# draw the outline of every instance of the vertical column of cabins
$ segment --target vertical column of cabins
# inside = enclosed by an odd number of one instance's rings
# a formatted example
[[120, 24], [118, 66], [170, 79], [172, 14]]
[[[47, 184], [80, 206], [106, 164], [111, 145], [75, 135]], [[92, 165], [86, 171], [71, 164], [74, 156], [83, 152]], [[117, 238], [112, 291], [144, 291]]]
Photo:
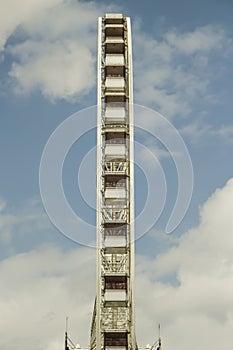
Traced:
[[129, 310], [130, 306], [129, 297], [129, 283], [130, 279], [129, 262], [129, 239], [130, 235], [129, 228], [129, 193], [130, 189], [129, 168], [129, 135], [128, 112], [128, 82], [127, 59], [127, 26], [125, 18], [121, 15], [107, 15], [103, 18], [102, 49], [102, 161], [102, 203], [101, 240], [101, 261], [102, 267], [101, 272], [102, 320], [102, 345], [105, 350], [123, 350], [129, 348], [128, 340], [129, 324]]

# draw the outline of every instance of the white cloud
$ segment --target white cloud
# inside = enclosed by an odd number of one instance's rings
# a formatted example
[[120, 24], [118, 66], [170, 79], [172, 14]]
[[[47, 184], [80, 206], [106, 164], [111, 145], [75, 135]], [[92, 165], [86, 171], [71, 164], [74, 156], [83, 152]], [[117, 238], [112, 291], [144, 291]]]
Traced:
[[212, 50], [224, 50], [225, 44], [222, 40], [225, 35], [224, 30], [220, 27], [214, 27], [210, 25], [207, 25], [202, 27], [197, 28], [192, 32], [187, 33], [183, 34], [180, 34], [174, 31], [165, 34], [165, 38], [167, 42], [171, 47], [175, 48], [186, 55], [199, 54], [203, 52], [208, 52]]
[[179, 130], [181, 134], [189, 138], [193, 144], [201, 146], [201, 141], [206, 142], [211, 137], [217, 137], [223, 139], [224, 141], [232, 143], [233, 129], [232, 125], [212, 125], [207, 123], [203, 120], [197, 120], [193, 122], [184, 126]]
[[27, 350], [33, 349], [38, 350], [53, 350], [57, 346], [58, 350], [63, 348], [63, 339], [65, 324], [65, 317], [70, 316], [70, 332], [73, 336], [74, 341], [78, 341], [82, 344], [87, 342], [88, 337], [95, 292], [95, 280], [94, 276], [95, 270], [95, 251], [86, 249], [78, 249], [71, 251], [65, 253], [54, 247], [50, 247], [28, 253], [18, 255], [0, 262], [0, 274], [1, 284], [0, 303], [1, 309], [0, 332], [0, 348], [7, 350], [14, 349], [16, 345], [20, 348]]
[[[0, 26], [0, 32], [2, 40], [1, 47], [11, 54], [13, 64], [9, 72], [9, 76], [16, 92], [24, 94], [39, 90], [43, 95], [52, 100], [61, 98], [70, 101], [76, 101], [95, 86], [96, 76], [95, 70], [97, 29], [97, 17], [108, 11], [116, 10], [116, 6], [110, 4], [106, 6], [92, 2], [83, 2], [71, 0], [28, 1], [24, 0], [19, 3], [15, 0], [11, 0], [2, 6], [2, 20]], [[165, 33], [160, 41], [147, 34], [136, 24], [133, 32], [135, 71], [136, 101], [156, 108], [170, 118], [177, 116], [185, 116], [190, 115], [194, 102], [207, 101], [210, 95], [209, 86], [213, 78], [208, 73], [209, 57], [212, 53], [225, 55], [231, 45], [230, 40], [221, 27], [207, 26], [195, 28], [192, 32], [180, 33], [175, 30]], [[17, 40], [12, 43], [7, 41], [13, 34]]]
[[[164, 348], [169, 350], [174, 348], [196, 350], [197, 346], [201, 350], [208, 348], [215, 350], [221, 348], [230, 349], [232, 341], [233, 311], [233, 263], [232, 254], [233, 240], [232, 235], [233, 219], [232, 215], [233, 203], [233, 178], [222, 188], [217, 190], [200, 209], [200, 224], [183, 235], [180, 239], [168, 237], [167, 251], [162, 253], [154, 260], [150, 257], [137, 256], [136, 293], [136, 314], [137, 336], [139, 345], [151, 344], [157, 337], [157, 324], [161, 323]], [[93, 305], [95, 294], [95, 250], [85, 248], [70, 250], [65, 252], [55, 246], [44, 247], [0, 261], [1, 290], [0, 295], [1, 314], [0, 327], [0, 348], [7, 350], [14, 350], [16, 342], [19, 348], [41, 350], [54, 350], [56, 346], [62, 348], [65, 316], [70, 315], [70, 332], [74, 340], [84, 346], [88, 344]]]
[[0, 212], [2, 212], [6, 206], [6, 202], [1, 198], [0, 199]]
[[160, 163], [161, 159], [170, 157], [170, 153], [164, 148], [161, 147], [156, 139], [150, 136], [147, 136], [145, 141], [143, 143], [143, 147], [139, 142], [139, 145], [136, 145], [135, 159], [136, 163], [143, 164], [147, 164], [147, 166], [154, 169], [155, 170]]
[[180, 129], [180, 133], [185, 136], [194, 144], [200, 145], [200, 141], [202, 140], [206, 142], [206, 138], [210, 136], [213, 136], [213, 126], [208, 125], [203, 122], [201, 122], [198, 120], [186, 125]]
[[[0, 228], [0, 236], [4, 251], [4, 255], [8, 253], [10, 257], [4, 259], [1, 253], [0, 264], [0, 278], [1, 282], [0, 297], [1, 318], [0, 323], [0, 349], [10, 350], [15, 348], [15, 345], [26, 350], [32, 348], [36, 350], [54, 350], [56, 346], [63, 349], [65, 317], [70, 315], [70, 332], [75, 340], [87, 345], [95, 293], [95, 262], [93, 262], [95, 255], [94, 249], [73, 249], [65, 252], [43, 239], [51, 232], [51, 225], [37, 198], [33, 198], [15, 208], [11, 208], [5, 201], [1, 199]], [[31, 250], [35, 245], [35, 239], [38, 248]], [[80, 329], [78, 333], [76, 326]]]
[[218, 129], [216, 133], [220, 136], [227, 140], [231, 141], [232, 143], [233, 139], [233, 126], [231, 125], [224, 125], [222, 126]]
[[[110, 9], [110, 6], [97, 5], [93, 2], [86, 2], [62, 0], [51, 0], [48, 2], [34, 0], [28, 8], [28, 1], [20, 2], [20, 7], [19, 14], [13, 18], [10, 24], [7, 22], [0, 27], [0, 33], [5, 33], [5, 40], [14, 34], [17, 42], [7, 44], [5, 49], [12, 57], [12, 66], [9, 72], [9, 76], [13, 87], [16, 92], [21, 94], [30, 93], [34, 91], [40, 91], [43, 95], [52, 100], [59, 99], [64, 99], [70, 101], [76, 101], [91, 90], [95, 84], [96, 78], [95, 70], [96, 54], [97, 28], [97, 17]], [[16, 13], [19, 3], [15, 1], [10, 1], [12, 6], [5, 6], [4, 11], [7, 17], [11, 17], [13, 4]]]
[[[137, 293], [138, 297], [137, 310], [138, 320], [137, 327], [139, 336], [144, 342], [153, 340], [151, 336], [157, 322], [162, 322], [164, 345], [167, 349], [178, 348], [182, 350], [189, 348], [189, 350], [210, 348], [216, 350], [220, 347], [226, 349], [231, 349], [231, 331], [233, 324], [233, 304], [232, 300], [233, 288], [233, 263], [232, 254], [233, 240], [232, 235], [233, 219], [232, 215], [233, 205], [233, 178], [221, 189], [217, 189], [200, 210], [200, 222], [199, 226], [189, 231], [180, 238], [179, 244], [160, 255], [154, 261], [149, 258], [141, 257], [139, 261], [137, 280]], [[171, 278], [176, 278], [176, 283], [171, 285]], [[166, 283], [157, 281], [166, 279]], [[147, 293], [146, 298], [143, 296]]]
[[188, 117], [194, 110], [196, 105], [200, 108], [204, 109], [205, 104], [216, 103], [217, 99], [211, 92], [211, 85], [214, 81], [214, 77], [212, 73], [213, 66], [210, 65], [209, 58], [214, 56], [217, 62], [219, 56], [223, 59], [231, 46], [231, 41], [221, 27], [209, 26], [198, 27], [192, 31], [183, 33], [173, 30], [164, 34], [160, 40], [156, 39], [149, 35], [142, 32], [140, 28], [136, 27], [134, 33], [134, 50], [135, 54], [134, 58], [135, 78], [135, 100], [140, 103], [149, 105], [157, 110], [168, 118], [179, 117]]
[[[77, 44], [73, 41], [68, 40], [61, 43], [48, 44], [42, 43], [41, 44], [30, 42], [25, 45], [21, 45], [13, 51], [20, 57], [22, 63], [14, 63], [9, 74], [11, 77], [17, 79], [18, 83], [16, 88], [18, 93], [28, 93], [37, 89], [41, 91], [44, 96], [53, 100], [58, 98], [62, 98], [68, 100], [74, 100], [79, 94], [79, 100], [82, 95], [90, 90], [95, 82], [94, 77], [94, 60], [88, 48]], [[34, 58], [36, 50], [39, 53]]]
[[47, 11], [50, 11], [53, 6], [60, 4], [64, 0], [40, 0], [42, 1], [34, 0], [21, 0], [20, 2], [13, 0], [5, 1], [3, 0], [0, 2], [1, 6], [0, 37], [0, 50], [4, 49], [4, 46], [9, 37], [13, 34], [17, 27], [25, 23], [32, 18], [35, 18], [40, 15]]
[[1, 210], [0, 211], [0, 240], [1, 244], [7, 246], [7, 249], [11, 249], [10, 245], [11, 245], [13, 239], [17, 239], [19, 243], [19, 246], [23, 245], [24, 241], [23, 237], [27, 235], [33, 236], [44, 230], [51, 228], [51, 225], [46, 215], [41, 206], [40, 202], [37, 198], [33, 198], [20, 206], [19, 208], [9, 208], [6, 202], [2, 200], [0, 203]]

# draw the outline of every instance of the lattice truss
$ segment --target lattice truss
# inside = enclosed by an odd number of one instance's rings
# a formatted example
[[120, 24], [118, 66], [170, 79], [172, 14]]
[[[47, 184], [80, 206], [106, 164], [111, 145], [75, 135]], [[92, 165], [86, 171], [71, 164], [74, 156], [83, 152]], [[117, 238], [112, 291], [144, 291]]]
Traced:
[[[138, 350], [135, 336], [134, 295], [134, 163], [133, 146], [134, 142], [133, 115], [132, 52], [130, 19], [125, 17], [121, 14], [107, 14], [99, 19], [98, 26], [98, 109], [97, 144], [97, 271], [96, 296], [92, 320], [90, 342], [88, 350]], [[155, 343], [143, 350], [161, 350], [160, 336]], [[66, 332], [66, 350], [76, 349], [70, 342]]]
[[99, 19], [98, 52], [98, 117], [97, 140], [98, 144], [97, 161], [97, 274], [96, 300], [92, 322], [90, 348], [100, 350], [123, 349], [137, 349], [134, 328], [134, 182], [133, 146], [132, 81], [132, 53], [130, 19], [120, 14], [108, 14]]

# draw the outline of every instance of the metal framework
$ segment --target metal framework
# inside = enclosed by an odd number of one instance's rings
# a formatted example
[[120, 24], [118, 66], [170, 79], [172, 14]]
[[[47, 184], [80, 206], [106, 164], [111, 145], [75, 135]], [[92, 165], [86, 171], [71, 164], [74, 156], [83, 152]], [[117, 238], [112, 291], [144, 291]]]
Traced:
[[[97, 239], [97, 267], [96, 297], [92, 320], [89, 350], [138, 350], [135, 334], [134, 287], [134, 149], [133, 94], [132, 59], [131, 27], [130, 18], [125, 17], [121, 14], [107, 14], [98, 19], [98, 90], [97, 101], [98, 105], [97, 128], [97, 215], [96, 219]], [[160, 346], [160, 340], [148, 350], [154, 350], [156, 344]], [[66, 344], [69, 339], [66, 332]], [[68, 345], [65, 350], [72, 349]]]
[[133, 101], [132, 78], [132, 52], [130, 18], [125, 18], [122, 14], [107, 14], [98, 20], [98, 87], [97, 166], [97, 273], [96, 300], [91, 332], [90, 350], [136, 349], [134, 313], [134, 177], [133, 144], [133, 120], [132, 105]]

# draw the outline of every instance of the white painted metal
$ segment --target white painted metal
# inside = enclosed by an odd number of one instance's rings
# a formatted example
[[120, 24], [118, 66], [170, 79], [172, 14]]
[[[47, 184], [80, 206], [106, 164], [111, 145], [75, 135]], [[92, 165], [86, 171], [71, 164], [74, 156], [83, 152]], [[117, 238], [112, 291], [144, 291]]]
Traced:
[[130, 19], [120, 14], [108, 14], [98, 20], [98, 91], [97, 100], [98, 106], [97, 139], [97, 266], [96, 301], [93, 316], [91, 335], [90, 350], [137, 350], [135, 334], [134, 309], [134, 159], [133, 148], [134, 144], [133, 117], [132, 48], [131, 38]]
[[126, 112], [124, 108], [120, 108], [121, 107], [117, 108], [106, 108], [105, 115], [105, 123], [110, 124], [122, 124], [124, 125], [127, 121], [126, 116]]
[[106, 56], [105, 61], [105, 65], [108, 66], [124, 66], [125, 62], [124, 55], [118, 54], [119, 55], [113, 54], [109, 54], [107, 55]]
[[[161, 337], [152, 345], [145, 348], [138, 348], [136, 341], [135, 330], [134, 289], [134, 134], [133, 101], [132, 50], [130, 18], [125, 18], [122, 14], [107, 14], [98, 20], [98, 83], [97, 102], [98, 106], [97, 113], [97, 200], [96, 221], [97, 243], [96, 286], [96, 297], [92, 320], [89, 350], [161, 350]], [[70, 350], [75, 349], [88, 350], [77, 345], [67, 343], [67, 331], [65, 348]]]
[[134, 220], [135, 216], [134, 201], [134, 128], [133, 105], [133, 71], [132, 50], [132, 46], [131, 25], [130, 18], [126, 18], [126, 20], [128, 31], [128, 53], [127, 57], [128, 61], [128, 83], [129, 105], [129, 135], [130, 145], [129, 149], [130, 169], [130, 231], [130, 272], [131, 276], [130, 291], [131, 307], [130, 338], [132, 350], [137, 348], [135, 330], [135, 308], [134, 301], [135, 297], [134, 284], [134, 276], [135, 272], [134, 270], [135, 266], [134, 249]]
[[106, 144], [105, 149], [105, 158], [108, 159], [126, 159], [126, 145], [122, 144]]
[[103, 172], [105, 174], [124, 174], [128, 175], [128, 171], [129, 169], [128, 165], [128, 161], [124, 161], [124, 162], [120, 160], [121, 161], [117, 160], [118, 161], [113, 160], [115, 161], [107, 161], [104, 163]]
[[110, 45], [110, 43], [115, 44], [113, 43], [117, 44], [121, 44], [120, 43], [124, 44], [125, 43], [123, 38], [119, 36], [120, 37], [115, 36], [117, 37], [112, 37], [108, 36], [110, 37], [106, 37], [105, 42], [105, 44], [109, 43]]
[[115, 301], [113, 302], [120, 301], [126, 301], [127, 298], [126, 291], [122, 290], [106, 290], [105, 293], [105, 301]]
[[95, 349], [101, 350], [103, 347], [102, 343], [101, 322], [101, 308], [100, 306], [102, 302], [100, 292], [102, 287], [101, 280], [101, 263], [102, 265], [101, 256], [101, 227], [102, 215], [101, 211], [102, 205], [102, 198], [101, 194], [99, 190], [102, 185], [102, 174], [101, 170], [99, 166], [102, 162], [102, 121], [102, 18], [98, 18], [98, 69], [97, 76], [98, 74], [97, 99], [97, 181], [96, 207], [96, 233], [97, 250], [96, 273], [96, 299], [95, 308], [93, 313], [93, 317], [91, 333], [91, 337], [90, 348], [94, 350]]
[[122, 23], [124, 19], [124, 18], [123, 14], [116, 14], [118, 13], [112, 14], [112, 13], [110, 14], [105, 14], [105, 19], [106, 23]]
[[120, 347], [121, 346], [115, 346], [111, 347], [107, 346], [104, 348], [107, 350], [126, 350], [128, 349], [124, 346]]
[[114, 198], [112, 199], [116, 198], [118, 199], [126, 198], [127, 194], [126, 189], [122, 188], [109, 188], [105, 190], [105, 198], [110, 198], [108, 199]]
[[125, 87], [125, 82], [124, 78], [118, 77], [107, 77], [105, 81], [105, 85], [106, 91], [116, 91], [116, 92], [120, 91], [124, 91]]
[[[122, 247], [126, 246], [126, 237], [122, 236], [109, 236], [105, 237], [104, 243], [105, 247]], [[119, 269], [119, 273], [121, 270], [122, 269]], [[114, 272], [113, 270], [112, 273]]]
[[107, 205], [102, 207], [102, 221], [108, 223], [120, 223], [125, 224], [123, 223], [128, 223], [129, 219], [129, 211], [128, 207], [124, 206], [121, 207], [112, 205]]

